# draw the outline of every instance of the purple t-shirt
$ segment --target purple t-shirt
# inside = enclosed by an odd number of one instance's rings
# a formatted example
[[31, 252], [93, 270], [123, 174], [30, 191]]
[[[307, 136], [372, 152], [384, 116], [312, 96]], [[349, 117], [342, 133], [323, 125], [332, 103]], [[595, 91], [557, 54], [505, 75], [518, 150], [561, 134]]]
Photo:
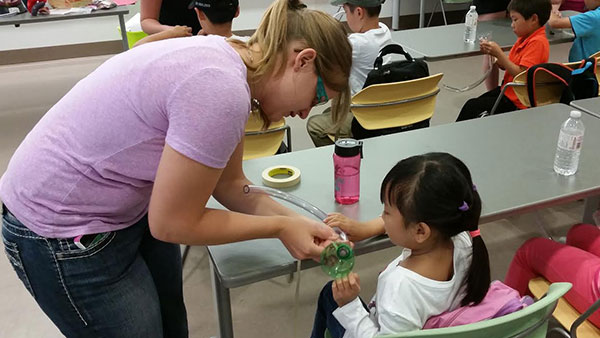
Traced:
[[165, 143], [187, 157], [212, 168], [223, 168], [242, 138], [250, 109], [250, 92], [246, 77], [247, 70], [237, 52], [221, 37], [203, 37], [199, 36], [160, 41], [141, 46], [111, 58], [74, 86], [56, 105], [51, 108], [27, 136], [13, 156], [4, 175], [0, 180], [0, 198], [17, 218], [34, 232], [45, 237], [66, 238], [84, 234], [98, 233], [126, 228], [140, 219], [147, 211], [156, 171]]

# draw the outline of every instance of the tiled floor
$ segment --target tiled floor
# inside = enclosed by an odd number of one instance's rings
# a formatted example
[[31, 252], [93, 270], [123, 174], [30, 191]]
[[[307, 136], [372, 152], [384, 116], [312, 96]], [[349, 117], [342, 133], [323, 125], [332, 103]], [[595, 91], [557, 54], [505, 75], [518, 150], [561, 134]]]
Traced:
[[[0, 173], [4, 172], [11, 155], [24, 136], [46, 111], [80, 79], [104, 61], [107, 57], [86, 58], [0, 67], [0, 93], [4, 93], [0, 99]], [[306, 337], [310, 331], [316, 298], [320, 289], [328, 279], [318, 268], [302, 272], [299, 303], [294, 302], [294, 284], [290, 284], [285, 277], [275, 279], [231, 290], [235, 337]], [[17, 279], [4, 255], [0, 256], [0, 337], [61, 337], [60, 333], [45, 316]], [[191, 252], [184, 270], [184, 284], [191, 337], [212, 337], [217, 333], [211, 289], [208, 261], [204, 247], [194, 247]], [[490, 253], [493, 279], [502, 279], [515, 250], [525, 239], [539, 235], [533, 213], [482, 225], [482, 234]], [[475, 80], [480, 72], [481, 57], [472, 57], [439, 62], [429, 64], [431, 73], [444, 72], [445, 76], [442, 81], [459, 87]], [[357, 258], [356, 270], [361, 276], [363, 297], [369, 298], [374, 291], [377, 273], [393, 258], [398, 254], [399, 249], [390, 249]], [[582, 202], [538, 212], [555, 236], [564, 235], [571, 224], [577, 222], [582, 212]], [[439, 94], [436, 112], [433, 119], [434, 125], [452, 122], [466, 99], [480, 94], [485, 90], [481, 87], [467, 93], [456, 94], [443, 91]], [[296, 118], [287, 120], [293, 129], [294, 150], [309, 148], [312, 144], [305, 131], [305, 121]], [[565, 61], [569, 45], [552, 46], [552, 60]]]

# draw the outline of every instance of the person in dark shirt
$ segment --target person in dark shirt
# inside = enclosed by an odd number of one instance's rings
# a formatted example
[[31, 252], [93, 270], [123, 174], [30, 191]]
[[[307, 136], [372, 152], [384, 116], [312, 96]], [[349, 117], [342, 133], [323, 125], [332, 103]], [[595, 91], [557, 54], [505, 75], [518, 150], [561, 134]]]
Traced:
[[150, 34], [158, 33], [171, 28], [177, 25], [190, 27], [194, 36], [201, 30], [201, 26], [197, 16], [194, 10], [188, 8], [191, 0], [141, 0], [141, 25], [144, 32]]

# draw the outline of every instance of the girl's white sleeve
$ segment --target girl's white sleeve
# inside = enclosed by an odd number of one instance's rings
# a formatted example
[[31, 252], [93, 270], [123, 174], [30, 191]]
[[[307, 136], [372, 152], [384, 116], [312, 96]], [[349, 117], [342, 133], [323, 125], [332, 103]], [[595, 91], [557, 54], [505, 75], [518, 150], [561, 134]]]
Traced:
[[346, 330], [344, 337], [363, 337], [367, 338], [376, 336], [379, 330], [379, 328], [376, 322], [370, 318], [369, 313], [364, 307], [358, 297], [342, 307], [337, 308], [333, 313], [334, 316]]

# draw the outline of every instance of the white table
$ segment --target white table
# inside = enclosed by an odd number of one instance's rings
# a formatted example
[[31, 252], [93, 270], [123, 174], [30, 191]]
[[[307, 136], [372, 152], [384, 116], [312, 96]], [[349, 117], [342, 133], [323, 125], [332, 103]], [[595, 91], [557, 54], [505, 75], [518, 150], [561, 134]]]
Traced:
[[118, 16], [122, 39], [123, 50], [128, 50], [128, 42], [126, 32], [124, 16], [129, 13], [129, 9], [125, 6], [119, 6], [111, 9], [104, 9], [93, 11], [90, 13], [81, 14], [51, 15], [42, 15], [32, 16], [29, 12], [15, 15], [14, 16], [0, 17], [0, 26], [7, 25], [13, 25], [18, 28], [22, 24], [28, 24], [45, 22], [92, 18], [108, 16]]

